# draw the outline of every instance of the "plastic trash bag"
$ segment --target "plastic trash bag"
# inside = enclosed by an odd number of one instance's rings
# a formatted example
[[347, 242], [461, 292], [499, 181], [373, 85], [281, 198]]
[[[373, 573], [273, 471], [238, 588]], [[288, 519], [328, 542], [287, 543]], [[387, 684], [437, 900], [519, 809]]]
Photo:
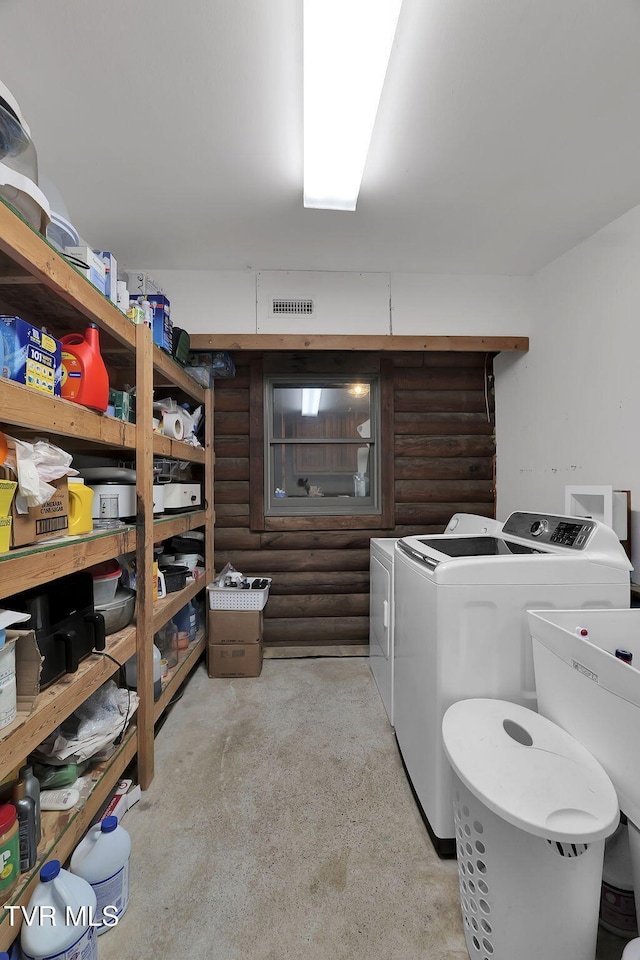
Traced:
[[137, 708], [139, 700], [137, 693], [120, 688], [110, 679], [82, 704], [36, 749], [35, 754], [40, 760], [50, 761], [61, 760], [79, 762], [94, 756], [109, 747], [123, 731]]
[[[19, 513], [25, 513], [27, 508], [44, 504], [56, 491], [51, 482], [62, 477], [77, 475], [78, 471], [71, 467], [72, 455], [46, 440], [38, 440], [33, 444], [11, 437], [6, 437], [10, 441], [5, 463], [17, 477], [18, 489], [16, 496], [16, 508]], [[22, 504], [19, 498], [23, 498]]]

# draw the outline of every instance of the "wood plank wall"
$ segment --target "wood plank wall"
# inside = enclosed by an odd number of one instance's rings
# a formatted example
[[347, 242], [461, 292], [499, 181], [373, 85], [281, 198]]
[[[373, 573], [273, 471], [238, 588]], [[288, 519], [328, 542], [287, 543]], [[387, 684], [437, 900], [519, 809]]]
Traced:
[[[494, 517], [494, 416], [491, 354], [446, 352], [384, 354], [385, 364], [374, 358], [393, 380], [393, 436], [388, 438], [394, 453], [386, 459], [393, 471], [394, 511], [393, 525], [383, 529], [344, 529], [344, 518], [339, 529], [266, 531], [250, 529], [249, 399], [250, 365], [255, 353], [234, 353], [237, 372], [235, 379], [215, 381], [215, 454], [216, 570], [230, 562], [246, 575], [272, 576], [273, 582], [265, 614], [265, 643], [280, 646], [352, 645], [369, 642], [369, 538], [441, 532], [454, 512], [468, 512]], [[329, 354], [308, 352], [303, 365], [307, 372], [326, 372]], [[283, 372], [291, 368], [291, 355], [267, 355], [269, 372], [276, 372], [279, 356]], [[371, 370], [372, 355], [363, 355], [362, 371]], [[350, 365], [357, 364], [358, 354], [350, 355]]]

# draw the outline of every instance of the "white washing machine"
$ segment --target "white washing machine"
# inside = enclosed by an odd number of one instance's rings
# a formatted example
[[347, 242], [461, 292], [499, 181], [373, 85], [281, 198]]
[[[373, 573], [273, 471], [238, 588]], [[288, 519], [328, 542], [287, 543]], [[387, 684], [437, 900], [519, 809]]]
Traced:
[[[394, 567], [395, 545], [399, 538], [371, 538], [370, 543], [370, 615], [369, 664], [390, 723], [394, 725], [393, 711], [394, 691]], [[501, 529], [502, 525], [499, 521], [473, 514], [457, 513], [451, 518], [444, 532], [491, 534]]]
[[515, 512], [495, 533], [406, 537], [398, 540], [395, 547], [394, 702], [394, 727], [405, 768], [436, 850], [442, 856], [455, 856], [450, 767], [443, 751], [441, 728], [443, 715], [452, 702], [473, 697], [504, 699], [536, 709], [532, 648], [526, 613], [527, 609], [630, 607], [630, 563], [617, 537], [609, 527], [590, 519]]

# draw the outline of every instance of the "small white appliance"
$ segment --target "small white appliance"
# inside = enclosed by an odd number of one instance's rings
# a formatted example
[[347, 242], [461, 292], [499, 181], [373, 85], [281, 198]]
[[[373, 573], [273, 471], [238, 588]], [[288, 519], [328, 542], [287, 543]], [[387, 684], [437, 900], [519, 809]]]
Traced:
[[176, 511], [196, 508], [200, 506], [202, 501], [201, 494], [201, 484], [188, 482], [184, 483], [170, 483], [162, 485], [164, 493], [164, 511]]
[[516, 511], [496, 533], [406, 537], [399, 540], [395, 547], [394, 718], [396, 737], [411, 785], [438, 853], [444, 857], [455, 853], [451, 771], [443, 750], [441, 727], [444, 713], [454, 701], [481, 697], [507, 700], [537, 709], [532, 654], [526, 610], [546, 608], [628, 607], [630, 602], [629, 561], [615, 533], [599, 521]]
[[[82, 475], [86, 482], [93, 490], [92, 518], [104, 520], [110, 519], [131, 520], [137, 516], [136, 471], [130, 468], [113, 466], [115, 467], [91, 467], [82, 469]], [[155, 515], [162, 514], [165, 509], [164, 484], [153, 483], [153, 511]]]
[[137, 512], [136, 501], [136, 484], [126, 483], [106, 482], [104, 483], [91, 483], [87, 484], [93, 489], [94, 495], [92, 505], [92, 518], [97, 519], [118, 519], [123, 520], [135, 518]]
[[38, 172], [36, 151], [32, 141], [29, 128], [17, 102], [6, 86], [0, 81], [0, 195], [6, 200], [37, 230], [44, 232], [50, 220], [50, 208], [48, 200], [38, 185]]

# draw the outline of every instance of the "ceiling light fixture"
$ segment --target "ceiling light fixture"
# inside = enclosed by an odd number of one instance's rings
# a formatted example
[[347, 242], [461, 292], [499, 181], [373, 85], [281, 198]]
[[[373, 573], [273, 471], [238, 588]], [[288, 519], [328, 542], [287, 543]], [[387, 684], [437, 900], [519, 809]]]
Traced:
[[322, 389], [320, 388], [302, 388], [301, 411], [302, 416], [316, 417], [318, 413]]
[[355, 210], [380, 97], [395, 33], [402, 0], [304, 0], [304, 182], [303, 201], [305, 207], [349, 211]]

